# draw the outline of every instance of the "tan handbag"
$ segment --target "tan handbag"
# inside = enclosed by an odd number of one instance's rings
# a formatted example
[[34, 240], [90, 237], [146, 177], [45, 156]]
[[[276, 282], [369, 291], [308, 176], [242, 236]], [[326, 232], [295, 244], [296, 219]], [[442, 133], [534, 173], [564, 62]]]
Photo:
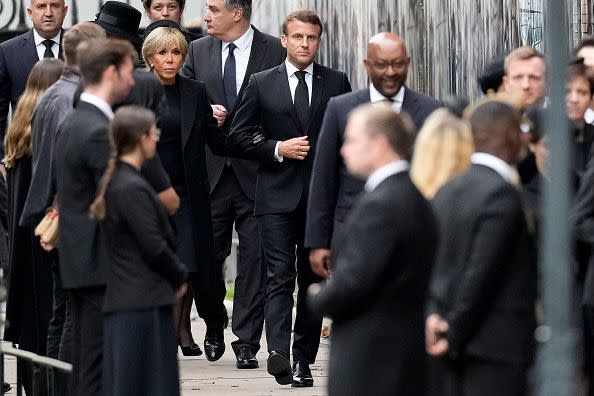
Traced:
[[38, 225], [36, 227], [34, 231], [35, 235], [40, 237], [41, 241], [49, 245], [56, 247], [58, 244], [58, 226], [59, 216], [57, 208], [51, 208], [47, 210], [45, 215]]

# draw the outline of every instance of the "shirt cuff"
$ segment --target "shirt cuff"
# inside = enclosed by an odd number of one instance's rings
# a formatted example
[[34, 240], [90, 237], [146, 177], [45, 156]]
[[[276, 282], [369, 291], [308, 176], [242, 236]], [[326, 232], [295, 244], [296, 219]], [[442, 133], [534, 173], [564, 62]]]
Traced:
[[275, 160], [279, 162], [283, 162], [284, 157], [279, 154], [279, 147], [281, 142], [279, 141], [278, 141], [275, 146], [274, 156]]

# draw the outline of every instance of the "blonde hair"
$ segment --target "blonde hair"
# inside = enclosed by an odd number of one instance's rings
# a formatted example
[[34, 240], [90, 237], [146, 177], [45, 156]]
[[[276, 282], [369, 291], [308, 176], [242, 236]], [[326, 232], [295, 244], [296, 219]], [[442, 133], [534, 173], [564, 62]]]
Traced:
[[504, 71], [507, 76], [509, 69], [509, 65], [512, 61], [517, 60], [524, 61], [529, 60], [533, 58], [537, 58], [541, 59], [544, 64], [545, 59], [543, 54], [534, 48], [529, 46], [522, 46], [512, 51], [505, 57], [504, 62]]
[[418, 135], [415, 143], [411, 165], [410, 176], [415, 185], [427, 199], [432, 199], [439, 189], [449, 180], [469, 167], [471, 155], [474, 151], [473, 137], [468, 122], [453, 115], [446, 109], [438, 109], [428, 117]]
[[31, 129], [32, 113], [39, 102], [44, 92], [55, 82], [59, 79], [65, 66], [64, 62], [58, 59], [50, 58], [46, 58], [36, 63], [30, 72], [25, 89], [19, 100], [10, 126], [7, 133], [5, 147], [5, 156], [4, 161], [7, 168], [14, 167], [16, 160], [26, 155], [29, 156], [32, 154], [31, 141]]
[[170, 27], [160, 27], [155, 29], [146, 37], [142, 47], [142, 56], [145, 63], [149, 68], [149, 70], [152, 70], [149, 60], [151, 57], [168, 46], [174, 44], [178, 46], [182, 52], [182, 58], [185, 58], [187, 54], [188, 46], [187, 42], [183, 34], [178, 29]]

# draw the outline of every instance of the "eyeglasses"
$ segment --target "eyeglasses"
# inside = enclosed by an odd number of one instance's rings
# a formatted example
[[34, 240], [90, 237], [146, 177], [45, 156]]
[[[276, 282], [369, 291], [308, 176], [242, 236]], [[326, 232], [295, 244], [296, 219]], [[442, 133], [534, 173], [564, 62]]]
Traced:
[[305, 35], [299, 34], [294, 34], [290, 36], [287, 36], [292, 40], [296, 42], [301, 42], [305, 36], [308, 44], [309, 43], [314, 43], [318, 41], [320, 37], [316, 35], [312, 35], [304, 36]]
[[408, 66], [408, 62], [406, 61], [395, 61], [390, 63], [384, 62], [370, 62], [373, 67], [380, 71], [382, 71], [387, 70], [390, 66], [395, 70], [402, 70]]

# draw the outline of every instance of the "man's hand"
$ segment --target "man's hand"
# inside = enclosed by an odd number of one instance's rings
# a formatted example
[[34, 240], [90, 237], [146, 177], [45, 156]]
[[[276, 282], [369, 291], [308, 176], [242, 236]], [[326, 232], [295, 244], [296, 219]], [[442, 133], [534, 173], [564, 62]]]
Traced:
[[285, 158], [300, 160], [304, 160], [308, 153], [310, 149], [309, 141], [307, 136], [303, 136], [280, 142], [278, 149], [278, 154]]
[[213, 115], [214, 117], [217, 121], [217, 125], [218, 127], [222, 126], [227, 116], [227, 111], [225, 107], [221, 105], [215, 104], [216, 105], [211, 105], [213, 111]]
[[331, 250], [323, 248], [318, 248], [310, 250], [309, 258], [311, 265], [312, 271], [316, 274], [322, 277], [326, 278], [330, 275], [330, 271], [332, 266], [331, 255]]
[[427, 319], [425, 328], [426, 350], [429, 355], [436, 356], [441, 356], [448, 352], [449, 345], [445, 335], [449, 329], [449, 325], [442, 317], [437, 314], [431, 314]]
[[176, 300], [180, 301], [185, 294], [186, 294], [188, 287], [187, 283], [183, 283], [175, 292]]

